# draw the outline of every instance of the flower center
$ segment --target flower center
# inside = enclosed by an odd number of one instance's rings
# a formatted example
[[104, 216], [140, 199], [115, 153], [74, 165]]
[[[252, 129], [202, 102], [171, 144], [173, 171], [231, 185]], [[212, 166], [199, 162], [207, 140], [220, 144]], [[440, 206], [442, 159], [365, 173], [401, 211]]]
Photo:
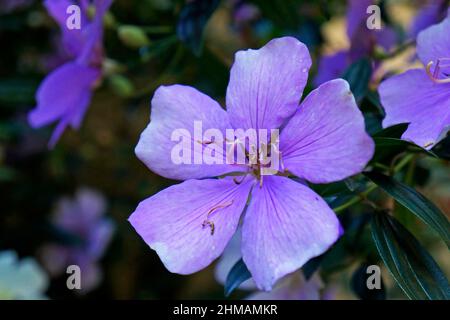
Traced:
[[252, 145], [249, 147], [250, 151], [245, 150], [245, 164], [248, 168], [247, 172], [242, 177], [237, 177], [233, 179], [236, 184], [240, 184], [245, 178], [249, 174], [250, 174], [259, 181], [260, 188], [263, 184], [263, 177], [266, 175], [276, 175], [285, 171], [284, 166], [282, 160], [282, 156], [281, 152], [278, 148], [278, 141], [275, 142], [261, 143], [259, 147]]
[[[450, 58], [438, 58], [435, 64], [433, 60], [429, 62], [426, 67], [426, 72], [429, 77], [434, 83], [441, 84], [446, 83], [450, 83]], [[432, 70], [433, 65], [434, 65], [434, 69]]]

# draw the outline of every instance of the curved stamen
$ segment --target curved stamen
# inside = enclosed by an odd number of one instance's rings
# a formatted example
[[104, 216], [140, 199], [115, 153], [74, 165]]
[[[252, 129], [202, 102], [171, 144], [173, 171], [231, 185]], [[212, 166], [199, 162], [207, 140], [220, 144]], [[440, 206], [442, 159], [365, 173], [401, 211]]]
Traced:
[[439, 59], [438, 62], [434, 71], [434, 73], [431, 72], [431, 68], [434, 63], [431, 61], [427, 64], [426, 68], [426, 72], [429, 78], [435, 83], [439, 84], [450, 83], [450, 78], [443, 79], [439, 79], [438, 77], [439, 67]]
[[202, 226], [202, 228], [206, 228], [204, 227], [209, 226], [211, 230], [211, 235], [214, 235], [215, 229], [215, 227], [214, 222], [210, 221], [209, 218], [212, 213], [219, 209], [225, 208], [228, 207], [233, 204], [233, 200], [231, 200], [231, 201], [224, 204], [220, 204], [215, 206], [208, 211], [207, 214], [207, 218], [203, 221]]

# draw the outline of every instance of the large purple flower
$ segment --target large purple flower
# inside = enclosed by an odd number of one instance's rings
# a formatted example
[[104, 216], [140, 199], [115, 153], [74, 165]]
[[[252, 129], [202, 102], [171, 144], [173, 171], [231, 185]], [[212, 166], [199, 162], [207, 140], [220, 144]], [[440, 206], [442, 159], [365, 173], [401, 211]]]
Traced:
[[[164, 177], [186, 181], [168, 188], [141, 202], [129, 220], [136, 230], [151, 248], [156, 250], [164, 264], [172, 273], [189, 274], [203, 269], [220, 256], [242, 221], [242, 257], [259, 289], [270, 290], [277, 280], [301, 267], [305, 262], [327, 250], [337, 239], [341, 232], [338, 220], [325, 201], [307, 186], [288, 178], [288, 173], [314, 183], [326, 183], [343, 179], [361, 171], [372, 156], [374, 145], [364, 128], [364, 121], [346, 81], [339, 79], [327, 82], [312, 92], [298, 105], [307, 81], [311, 60], [307, 47], [291, 36], [272, 40], [261, 49], [236, 52], [226, 96], [227, 111], [223, 110], [218, 103], [191, 87], [178, 85], [159, 87], [152, 100], [151, 122], [142, 134], [135, 153], [150, 169]], [[174, 164], [171, 160], [171, 150], [177, 145], [171, 138], [173, 131], [181, 128], [193, 134], [195, 121], [201, 121], [204, 130], [213, 129], [223, 132], [227, 129], [282, 129], [279, 139], [279, 149], [282, 159], [278, 174], [262, 176], [263, 165], [252, 166], [225, 164]], [[226, 141], [214, 141], [223, 146]], [[223, 176], [219, 179], [203, 178]], [[203, 141], [193, 141], [194, 145]]]
[[366, 22], [369, 16], [367, 9], [370, 5], [374, 4], [374, 0], [349, 0], [346, 17], [347, 25], [347, 37], [351, 44], [349, 49], [341, 51], [331, 55], [327, 55], [321, 58], [318, 65], [318, 72], [314, 82], [317, 86], [327, 81], [340, 77], [351, 63], [361, 58], [370, 54], [374, 49], [377, 44], [387, 51], [396, 43], [396, 35], [393, 29], [384, 26], [379, 30], [371, 30], [366, 26]]
[[46, 0], [45, 5], [51, 16], [56, 20], [60, 27], [63, 47], [70, 61], [61, 66], [49, 74], [40, 85], [36, 94], [37, 106], [29, 114], [29, 122], [32, 127], [37, 128], [47, 125], [53, 122], [59, 121], [48, 144], [54, 146], [66, 128], [70, 126], [75, 129], [79, 128], [92, 96], [92, 91], [96, 83], [101, 78], [103, 23], [103, 17], [113, 0], [93, 0], [96, 9], [94, 18], [90, 21], [87, 15], [89, 0], [81, 0], [77, 2], [81, 8], [81, 29], [69, 29], [66, 24], [69, 15], [65, 12], [69, 6], [77, 3], [70, 0]]
[[79, 266], [82, 274], [81, 281], [81, 288], [83, 292], [88, 292], [97, 286], [101, 280], [102, 276], [102, 272], [98, 265], [98, 261], [103, 255], [110, 241], [113, 234], [114, 228], [112, 221], [104, 216], [106, 209], [106, 205], [105, 200], [102, 195], [95, 191], [84, 188], [77, 192], [75, 199], [64, 198], [58, 203], [53, 220], [54, 226], [75, 239], [73, 244], [62, 244], [50, 243], [43, 246], [41, 250], [41, 255], [45, 266], [52, 276], [59, 276], [69, 265], [74, 264]]
[[445, 20], [422, 31], [417, 38], [417, 51], [419, 58], [424, 65], [426, 69], [414, 69], [388, 79], [380, 84], [379, 92], [382, 104], [386, 112], [386, 116], [383, 121], [383, 126], [387, 127], [401, 123], [410, 123], [402, 138], [413, 142], [422, 147], [429, 149], [444, 138], [450, 127], [450, 23], [450, 15]]

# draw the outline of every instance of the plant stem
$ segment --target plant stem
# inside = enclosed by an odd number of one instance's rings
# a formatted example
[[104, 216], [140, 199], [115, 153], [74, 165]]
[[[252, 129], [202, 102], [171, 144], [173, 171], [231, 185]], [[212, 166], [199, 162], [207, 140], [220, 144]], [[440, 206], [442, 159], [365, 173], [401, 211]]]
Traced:
[[357, 195], [351, 199], [346, 203], [334, 209], [335, 212], [338, 213], [359, 202], [365, 199], [368, 194], [369, 194], [377, 188], [377, 185], [373, 184], [370, 187], [363, 192]]
[[[375, 184], [371, 184], [365, 191], [357, 195], [342, 205], [334, 209], [335, 212], [338, 213], [359, 202], [366, 199], [367, 195], [368, 195], [373, 191], [379, 187]], [[398, 164], [393, 167], [392, 174], [397, 172], [399, 171], [408, 164], [411, 160], [415, 159], [415, 155], [413, 154], [409, 154], [407, 155], [401, 159]]]

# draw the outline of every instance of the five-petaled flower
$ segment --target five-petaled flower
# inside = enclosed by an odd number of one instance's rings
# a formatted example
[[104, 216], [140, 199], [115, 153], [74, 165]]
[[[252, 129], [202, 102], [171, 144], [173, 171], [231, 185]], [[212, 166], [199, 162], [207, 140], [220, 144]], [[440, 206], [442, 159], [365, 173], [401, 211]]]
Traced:
[[[292, 179], [285, 173], [313, 183], [330, 183], [361, 172], [373, 154], [374, 144], [365, 131], [364, 121], [346, 81], [338, 79], [327, 82], [313, 91], [299, 104], [308, 76], [311, 60], [308, 50], [304, 44], [291, 37], [273, 39], [260, 50], [237, 51], [226, 95], [227, 112], [212, 99], [191, 87], [178, 85], [160, 87], [155, 93], [152, 102], [151, 122], [142, 134], [135, 153], [150, 169], [164, 177], [186, 181], [168, 188], [141, 202], [129, 219], [136, 230], [151, 248], [156, 250], [164, 264], [172, 273], [189, 274], [203, 269], [220, 255], [238, 228], [242, 223], [242, 257], [259, 289], [270, 290], [278, 279], [298, 269], [311, 258], [323, 253], [337, 240], [342, 231], [338, 219], [325, 201], [305, 184]], [[204, 129], [214, 128], [224, 132], [227, 128], [254, 129], [281, 129], [279, 145], [283, 169], [276, 175], [265, 176], [263, 181], [259, 168], [228, 164], [174, 164], [171, 160], [171, 150], [175, 143], [170, 138], [173, 131], [181, 127], [192, 133], [194, 121], [202, 121]], [[236, 174], [242, 175], [238, 180]]]
[[389, 78], [380, 84], [379, 91], [381, 101], [386, 113], [383, 123], [384, 128], [401, 123], [409, 123], [408, 127], [402, 136], [403, 139], [411, 141], [424, 148], [430, 149], [445, 137], [450, 127], [450, 15], [445, 20], [420, 32], [417, 38], [417, 50], [418, 56], [426, 69], [414, 69], [393, 77]]
[[49, 13], [59, 24], [62, 34], [62, 44], [66, 52], [72, 59], [49, 74], [40, 85], [36, 94], [37, 107], [29, 113], [29, 122], [32, 127], [37, 128], [47, 125], [53, 122], [58, 121], [49, 143], [50, 148], [55, 145], [66, 128], [70, 126], [76, 129], [80, 126], [91, 99], [93, 88], [102, 76], [101, 67], [103, 56], [102, 40], [103, 36], [103, 18], [113, 0], [94, 0], [95, 12], [94, 18], [90, 21], [88, 17], [89, 0], [80, 0], [81, 12], [81, 29], [69, 29], [66, 24], [68, 17], [66, 11], [69, 6], [76, 3], [70, 0], [46, 0], [45, 5]]

